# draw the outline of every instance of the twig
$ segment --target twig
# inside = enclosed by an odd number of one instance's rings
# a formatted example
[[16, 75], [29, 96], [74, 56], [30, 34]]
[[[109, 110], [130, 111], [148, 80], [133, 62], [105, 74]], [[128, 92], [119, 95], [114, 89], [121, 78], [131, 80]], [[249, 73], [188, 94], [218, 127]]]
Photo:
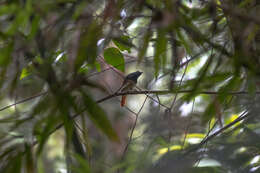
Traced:
[[[192, 90], [181, 90], [177, 91], [165, 90], [144, 90], [140, 91], [131, 91], [116, 93], [109, 95], [103, 98], [96, 101], [96, 103], [100, 103], [117, 96], [126, 95], [130, 95], [147, 94], [154, 94], [161, 95], [165, 94], [184, 93], [190, 93], [194, 91]], [[37, 94], [21, 100], [17, 102], [6, 106], [0, 109], [0, 111], [2, 111], [18, 104], [20, 104], [41, 96], [42, 96], [48, 93], [46, 90], [45, 92], [39, 93]], [[246, 95], [250, 93], [246, 91], [235, 91], [233, 92], [228, 92], [224, 94], [231, 95]], [[199, 94], [214, 95], [221, 94], [220, 92], [212, 91], [203, 91], [196, 93]], [[255, 94], [260, 94], [260, 91], [256, 91]], [[159, 102], [155, 99], [150, 97], [152, 99], [157, 102]], [[159, 105], [169, 108], [162, 104], [161, 104]]]
[[[190, 93], [194, 91], [192, 90], [181, 90], [177, 91], [165, 90], [143, 90], [141, 91], [129, 91], [125, 92], [115, 93], [111, 95], [109, 95], [103, 98], [96, 101], [98, 103], [100, 103], [107, 100], [117, 96], [125, 95], [129, 95], [146, 94], [156, 94], [160, 95], [167, 94], [184, 93]], [[235, 91], [233, 92], [227, 92], [224, 94], [231, 95], [245, 95], [250, 93], [246, 91]], [[197, 92], [197, 94], [201, 94], [212, 95], [222, 94], [221, 92], [213, 91], [199, 91], [201, 92]], [[260, 91], [258, 91], [254, 93], [256, 94], [260, 94]]]
[[211, 140], [218, 135], [222, 133], [226, 130], [234, 125], [239, 122], [243, 120], [249, 116], [251, 114], [247, 114], [248, 112], [246, 111], [244, 112], [237, 118], [233, 121], [222, 128], [218, 130], [214, 133], [208, 136], [201, 141], [201, 143], [196, 146], [196, 147], [189, 150], [184, 154], [188, 154], [195, 151], [199, 148], [205, 144], [209, 141]]
[[[121, 160], [123, 160], [125, 156], [129, 146], [132, 140], [134, 130], [135, 130], [137, 123], [138, 118], [140, 113], [144, 106], [148, 97], [147, 95], [141, 107], [136, 115], [135, 121], [132, 129], [130, 135], [128, 142], [126, 145], [122, 155]], [[118, 169], [117, 172], [119, 173], [120, 169]]]
[[14, 103], [6, 106], [0, 109], [0, 111], [2, 111], [9, 108], [13, 106], [16, 106], [17, 105], [28, 101], [31, 100], [40, 96], [42, 96], [48, 93], [47, 92], [47, 91], [43, 92], [42, 92], [34, 95], [21, 100]]
[[[186, 74], [189, 62], [185, 65], [185, 68], [180, 81], [179, 86], [179, 88], [182, 84], [182, 80], [183, 82], [184, 77]], [[171, 105], [170, 110], [172, 110], [177, 98], [178, 94], [178, 92], [177, 92], [174, 97], [173, 101]], [[187, 57], [186, 58], [187, 60]]]
[[[190, 126], [192, 118], [192, 116], [190, 116], [188, 124], [185, 130], [185, 134], [182, 145], [182, 150], [184, 147], [187, 136]], [[193, 101], [191, 113], [192, 112], [193, 114], [195, 102], [195, 98]]]

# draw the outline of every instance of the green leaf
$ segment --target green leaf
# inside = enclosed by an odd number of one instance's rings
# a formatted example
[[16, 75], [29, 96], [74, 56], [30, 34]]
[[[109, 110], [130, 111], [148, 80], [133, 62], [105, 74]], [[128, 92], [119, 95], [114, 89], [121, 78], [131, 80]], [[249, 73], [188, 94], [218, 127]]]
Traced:
[[19, 153], [11, 157], [9, 157], [7, 164], [4, 168], [1, 168], [1, 172], [8, 172], [17, 173], [21, 172], [22, 165], [23, 153]]
[[[35, 128], [42, 127], [40, 132], [39, 133], [38, 138], [38, 142], [39, 144], [37, 148], [37, 155], [40, 155], [42, 153], [43, 149], [49, 138], [49, 137], [53, 131], [53, 129], [55, 129], [60, 119], [58, 118], [54, 115], [54, 111], [51, 111], [53, 112], [49, 114], [51, 115], [47, 117], [38, 122], [37, 123]], [[37, 133], [37, 129], [35, 129], [36, 134]]]
[[108, 63], [119, 70], [121, 70], [123, 72], [125, 71], [125, 67], [124, 58], [121, 52], [116, 48], [107, 48], [104, 52], [104, 57], [107, 63]]
[[3, 15], [10, 14], [14, 13], [17, 9], [17, 8], [16, 4], [13, 3], [9, 5], [1, 5], [0, 8], [0, 16]]
[[87, 113], [88, 112], [89, 117], [98, 128], [110, 139], [114, 141], [119, 141], [119, 139], [109, 120], [106, 115], [102, 108], [98, 106], [98, 105], [90, 96], [83, 92], [82, 93]]
[[185, 37], [181, 31], [180, 30], [176, 30], [176, 33], [178, 37], [180, 40], [180, 45], [183, 45], [185, 49], [188, 54], [192, 54], [191, 46], [188, 40], [186, 39], [185, 38]]
[[10, 43], [8, 44], [4, 47], [0, 49], [0, 66], [5, 67], [10, 63], [11, 59], [11, 54], [13, 50], [13, 43]]
[[75, 63], [75, 69], [77, 70], [86, 62], [92, 65], [94, 65], [98, 50], [97, 43], [100, 37], [101, 37], [102, 32], [101, 28], [102, 29], [97, 23], [98, 22], [92, 22], [92, 23], [81, 35], [80, 39], [80, 43], [77, 56]]
[[189, 171], [189, 173], [209, 173], [209, 172], [211, 173], [215, 173], [228, 172], [224, 167], [216, 166], [206, 166], [204, 167], [192, 167]]
[[140, 46], [141, 46], [140, 50], [138, 52], [138, 63], [140, 63], [144, 57], [147, 51], [148, 45], [149, 45], [150, 37], [152, 36], [151, 32], [148, 31], [144, 36], [142, 40], [142, 42]]
[[37, 15], [35, 15], [32, 20], [31, 23], [31, 28], [30, 32], [28, 36], [29, 39], [32, 39], [36, 34], [39, 28], [40, 22], [40, 17]]
[[20, 80], [21, 80], [31, 74], [28, 68], [23, 68], [23, 69], [20, 76]]
[[6, 34], [13, 35], [17, 32], [18, 32], [19, 28], [21, 30], [25, 29], [29, 20], [29, 16], [30, 14], [23, 10], [20, 10], [19, 13], [18, 11], [15, 19], [11, 24], [7, 30]]
[[205, 124], [206, 123], [214, 117], [215, 113], [216, 113], [215, 108], [214, 102], [213, 102], [209, 104], [204, 112], [202, 116], [202, 123]]
[[154, 66], [155, 64], [155, 75], [157, 78], [158, 74], [158, 73], [160, 69], [161, 62], [163, 62], [163, 59], [166, 58], [166, 52], [167, 44], [166, 31], [164, 30], [158, 30], [157, 37], [155, 45]]
[[95, 66], [97, 71], [100, 72], [101, 72], [101, 65], [97, 62], [96, 61]]
[[114, 38], [113, 41], [116, 46], [122, 51], [127, 50], [129, 54], [131, 51], [131, 47], [133, 47], [133, 43], [132, 45], [131, 40], [129, 36], [124, 35], [118, 38]]
[[73, 170], [78, 173], [90, 173], [91, 171], [90, 172], [90, 167], [88, 161], [83, 158], [79, 155], [77, 154], [73, 154], [74, 157], [77, 161], [78, 165], [76, 166], [72, 166], [72, 170]]
[[25, 162], [26, 166], [25, 164], [27, 172], [28, 173], [33, 173], [35, 168], [34, 167], [35, 164], [34, 163], [33, 155], [32, 150], [33, 150], [33, 146], [29, 146], [27, 143], [25, 146], [26, 156], [25, 154], [26, 160], [26, 164]]

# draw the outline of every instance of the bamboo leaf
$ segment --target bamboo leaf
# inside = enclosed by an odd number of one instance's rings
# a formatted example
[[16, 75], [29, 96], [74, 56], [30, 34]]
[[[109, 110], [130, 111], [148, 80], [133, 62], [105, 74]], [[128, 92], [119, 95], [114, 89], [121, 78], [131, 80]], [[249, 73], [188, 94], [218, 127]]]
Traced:
[[159, 69], [160, 71], [160, 66], [163, 61], [166, 57], [167, 40], [166, 35], [166, 31], [164, 30], [158, 30], [157, 37], [155, 45], [155, 53], [154, 57], [155, 73], [156, 78], [158, 75]]
[[89, 117], [98, 128], [110, 139], [114, 141], [119, 141], [119, 139], [109, 120], [106, 116], [105, 113], [102, 108], [98, 106], [95, 102], [90, 96], [83, 92], [82, 93], [86, 109], [87, 112]]

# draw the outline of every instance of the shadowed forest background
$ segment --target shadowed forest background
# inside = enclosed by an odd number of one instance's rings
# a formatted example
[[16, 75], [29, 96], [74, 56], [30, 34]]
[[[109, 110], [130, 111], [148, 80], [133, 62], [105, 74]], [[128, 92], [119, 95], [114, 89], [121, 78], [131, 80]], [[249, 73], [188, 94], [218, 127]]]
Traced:
[[[0, 0], [0, 173], [155, 173], [237, 173], [260, 172], [260, 0], [254, 0], [41, 0]], [[123, 92], [119, 90], [126, 75], [137, 70], [143, 71], [134, 90]], [[128, 95], [126, 106], [120, 107], [121, 95]]]

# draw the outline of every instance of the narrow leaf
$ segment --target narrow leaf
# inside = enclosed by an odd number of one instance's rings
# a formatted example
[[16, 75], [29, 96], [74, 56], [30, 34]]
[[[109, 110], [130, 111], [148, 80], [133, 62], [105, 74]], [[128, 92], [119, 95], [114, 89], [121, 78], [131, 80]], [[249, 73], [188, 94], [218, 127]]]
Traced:
[[0, 66], [4, 67], [8, 65], [10, 63], [11, 59], [11, 55], [13, 48], [13, 43], [10, 43], [8, 44], [2, 48], [0, 50]]
[[82, 92], [83, 97], [84, 101], [88, 114], [89, 117], [98, 128], [110, 139], [114, 141], [119, 141], [118, 137], [109, 120], [106, 116], [104, 111], [98, 106], [92, 98], [85, 93]]
[[147, 50], [149, 43], [151, 35], [151, 32], [148, 31], [145, 35], [142, 40], [143, 40], [140, 46], [141, 47], [138, 53], [138, 63], [140, 63], [144, 57], [147, 51]]
[[155, 64], [155, 74], [156, 78], [158, 75], [158, 71], [159, 73], [161, 63], [163, 59], [166, 55], [167, 42], [166, 33], [164, 30], [158, 30], [158, 33], [155, 45], [154, 66]]
[[98, 49], [97, 44], [98, 41], [101, 36], [102, 32], [101, 31], [101, 27], [95, 22], [94, 22], [86, 29], [87, 30], [82, 32], [80, 40], [80, 43], [77, 56], [75, 63], [75, 66], [76, 70], [78, 69], [86, 62], [90, 64], [94, 65], [95, 61], [96, 58], [98, 53], [97, 54]]

